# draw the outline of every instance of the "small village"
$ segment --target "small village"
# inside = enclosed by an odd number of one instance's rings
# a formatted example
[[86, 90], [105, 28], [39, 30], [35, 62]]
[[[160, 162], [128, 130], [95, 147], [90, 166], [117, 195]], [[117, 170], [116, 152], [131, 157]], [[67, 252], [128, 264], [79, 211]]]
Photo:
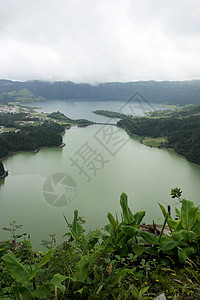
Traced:
[[[10, 104], [8, 105], [0, 105], [0, 115], [3, 114], [17, 114], [21, 113], [26, 114], [28, 115], [25, 117], [27, 120], [18, 120], [14, 122], [17, 123], [21, 126], [26, 125], [37, 125], [46, 120], [47, 120], [51, 119], [44, 113], [38, 113], [34, 111], [30, 106], [30, 108], [22, 105]], [[13, 126], [2, 126], [0, 122], [0, 135], [1, 133], [10, 132], [17, 132], [21, 130]]]

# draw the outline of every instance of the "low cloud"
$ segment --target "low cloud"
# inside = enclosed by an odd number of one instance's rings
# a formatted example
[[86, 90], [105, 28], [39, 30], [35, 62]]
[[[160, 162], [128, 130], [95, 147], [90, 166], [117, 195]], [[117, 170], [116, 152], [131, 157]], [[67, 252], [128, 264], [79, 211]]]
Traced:
[[200, 49], [200, 8], [198, 0], [178, 0], [174, 1], [146, 0], [42, 0], [8, 0], [0, 3], [0, 78], [6, 78], [16, 80], [40, 79], [45, 80], [71, 80], [77, 82], [88, 82], [92, 83], [110, 81], [153, 80], [178, 80], [199, 78], [200, 61], [199, 57]]

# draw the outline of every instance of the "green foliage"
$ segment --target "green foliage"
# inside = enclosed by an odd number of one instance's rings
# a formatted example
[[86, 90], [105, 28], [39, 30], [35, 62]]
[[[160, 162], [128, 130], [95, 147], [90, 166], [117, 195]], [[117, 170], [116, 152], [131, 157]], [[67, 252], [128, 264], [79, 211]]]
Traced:
[[65, 290], [65, 286], [62, 285], [62, 281], [64, 281], [67, 277], [59, 274], [55, 274], [50, 280], [38, 285], [36, 280], [39, 278], [39, 269], [48, 263], [50, 259], [52, 254], [55, 250], [54, 248], [47, 252], [41, 261], [36, 266], [32, 265], [28, 266], [21, 263], [15, 256], [12, 252], [9, 252], [2, 257], [3, 260], [8, 271], [10, 276], [14, 279], [14, 283], [12, 285], [13, 290], [15, 295], [19, 298], [21, 294], [22, 299], [35, 299], [33, 298], [38, 297], [41, 299], [48, 297], [51, 293], [51, 292], [55, 290], [55, 286], [59, 288], [63, 293]]
[[4, 175], [5, 174], [5, 170], [2, 162], [0, 160], [0, 177]]
[[92, 112], [99, 115], [101, 115], [111, 118], [116, 118], [121, 119], [126, 118], [126, 114], [121, 113], [117, 112], [110, 111], [106, 110], [96, 110]]
[[[198, 103], [199, 101], [200, 87], [199, 80], [183, 81], [165, 81], [161, 82], [151, 81], [125, 82], [111, 82], [94, 85], [79, 83], [81, 84], [74, 83], [70, 81], [64, 82], [63, 81], [49, 82], [40, 81], [36, 80], [23, 82], [19, 82], [7, 80], [0, 80], [0, 102], [6, 103], [14, 99], [10, 96], [10, 92], [16, 92], [23, 89], [27, 89], [36, 96], [41, 96], [50, 100], [61, 99], [65, 100], [78, 99], [88, 99], [88, 101], [101, 100], [121, 100], [123, 101], [128, 99], [137, 91], [150, 102], [155, 103], [167, 102], [169, 104], [179, 104], [181, 105], [191, 103]], [[137, 104], [137, 96], [133, 99]]]
[[[161, 145], [169, 148], [173, 148], [177, 153], [183, 155], [190, 161], [195, 163], [200, 164], [200, 104], [184, 108], [168, 113], [167, 117], [163, 116], [156, 118], [153, 117], [156, 112], [149, 117], [134, 117], [128, 116], [117, 123], [117, 127], [118, 126], [125, 129], [128, 133], [136, 135], [143, 137], [151, 137], [155, 138], [162, 137], [167, 137], [167, 141]], [[176, 197], [175, 193], [173, 197]]]
[[87, 126], [93, 124], [93, 122], [91, 121], [89, 121], [85, 119], [75, 119], [75, 120], [70, 118], [66, 116], [62, 113], [58, 111], [59, 112], [54, 112], [48, 115], [48, 117], [52, 118], [53, 119], [57, 120], [61, 122], [65, 122], [73, 124], [77, 124], [80, 128], [81, 127]]
[[19, 90], [14, 90], [7, 93], [5, 92], [0, 94], [0, 100], [2, 103], [15, 102], [20, 102], [24, 103], [38, 101], [42, 101], [46, 100], [45, 98], [40, 96], [36, 96], [36, 95], [26, 88], [25, 87]]
[[[191, 201], [180, 199], [181, 190], [177, 188], [172, 192], [180, 201], [181, 209], [176, 212], [180, 218], [174, 220], [160, 203], [161, 210], [164, 216], [164, 223], [159, 236], [155, 233], [144, 230], [141, 225], [145, 212], [141, 211], [133, 214], [128, 205], [128, 199], [126, 194], [122, 193], [120, 200], [122, 212], [122, 220], [120, 221], [110, 213], [107, 214], [109, 223], [105, 226], [103, 231], [99, 228], [88, 233], [84, 232], [83, 225], [84, 221], [75, 209], [73, 220], [71, 225], [65, 217], [69, 231], [67, 235], [68, 239], [64, 243], [43, 253], [34, 253], [29, 240], [22, 243], [16, 241], [27, 234], [18, 235], [16, 231], [22, 228], [14, 222], [10, 223], [10, 227], [5, 227], [11, 234], [11, 240], [0, 244], [0, 297], [14, 299], [148, 299], [152, 299], [164, 290], [168, 299], [172, 299], [176, 295], [180, 295], [185, 299], [198, 299], [200, 287], [200, 262], [199, 258], [200, 250], [200, 211]], [[164, 235], [164, 229], [167, 224], [171, 226], [171, 231]], [[15, 239], [15, 248], [11, 245]], [[56, 237], [51, 234], [52, 239]]]
[[4, 133], [0, 135], [0, 159], [14, 152], [21, 151], [32, 151], [36, 150], [40, 147], [49, 146], [58, 146], [62, 144], [62, 136], [59, 134], [64, 131], [64, 127], [56, 122], [47, 121], [42, 124], [37, 126], [23, 126], [19, 132], [12, 132]]

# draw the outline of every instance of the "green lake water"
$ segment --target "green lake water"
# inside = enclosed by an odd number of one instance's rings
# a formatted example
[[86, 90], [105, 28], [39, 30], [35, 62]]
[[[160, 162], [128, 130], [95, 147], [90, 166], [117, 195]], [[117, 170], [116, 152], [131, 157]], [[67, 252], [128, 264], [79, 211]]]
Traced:
[[[89, 230], [107, 224], [107, 212], [116, 213], [120, 219], [120, 210], [119, 199], [122, 192], [127, 193], [131, 209], [135, 212], [139, 210], [146, 210], [145, 223], [154, 222], [162, 223], [160, 210], [157, 203], [174, 203], [170, 198], [170, 188], [179, 187], [183, 189], [183, 196], [187, 199], [194, 201], [197, 205], [200, 204], [200, 166], [190, 163], [183, 157], [169, 150], [152, 148], [143, 145], [137, 140], [128, 136], [125, 131], [114, 126], [107, 126], [96, 125], [84, 128], [73, 128], [67, 131], [64, 136], [65, 148], [45, 148], [36, 153], [19, 153], [3, 161], [9, 172], [9, 176], [0, 182], [0, 227], [7, 226], [11, 220], [16, 220], [18, 224], [23, 224], [23, 232], [31, 232], [33, 245], [38, 247], [42, 239], [48, 239], [48, 233], [55, 233], [60, 243], [63, 234], [68, 230], [63, 217], [63, 212], [71, 223], [73, 216], [73, 210], [78, 209], [80, 215], [86, 219], [85, 229]], [[49, 203], [51, 199], [45, 196], [43, 191], [47, 189], [48, 178], [57, 178], [67, 174], [74, 180], [77, 189], [73, 189], [74, 193], [68, 202], [64, 200], [62, 207], [56, 207]], [[53, 186], [53, 190], [49, 191], [49, 195], [55, 195], [59, 197], [65, 194], [65, 185], [58, 184]], [[0, 230], [1, 240], [9, 237], [7, 232]], [[72, 161], [76, 161], [79, 166], [73, 165]], [[106, 140], [101, 135], [103, 129]], [[113, 133], [114, 129], [118, 132]], [[78, 168], [82, 167], [82, 171]]]

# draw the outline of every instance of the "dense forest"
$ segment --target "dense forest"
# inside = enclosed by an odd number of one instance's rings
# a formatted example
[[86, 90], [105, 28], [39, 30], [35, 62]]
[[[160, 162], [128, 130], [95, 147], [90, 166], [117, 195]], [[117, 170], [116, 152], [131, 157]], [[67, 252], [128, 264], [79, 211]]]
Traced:
[[62, 113], [58, 111], [56, 112], [50, 113], [48, 116], [49, 118], [54, 119], [61, 122], [65, 122], [71, 124], [75, 124], [79, 127], [91, 125], [93, 124], [93, 122], [85, 119], [72, 119], [68, 117]]
[[92, 112], [95, 114], [101, 115], [111, 118], [116, 118], [121, 119], [126, 118], [126, 115], [122, 113], [116, 112], [105, 110], [96, 110]]
[[17, 151], [32, 151], [36, 150], [40, 147], [47, 146], [58, 146], [62, 144], [62, 136], [59, 134], [65, 130], [64, 126], [54, 122], [50, 121], [46, 121], [42, 124], [37, 126], [29, 126], [31, 125], [21, 127], [21, 130], [17, 132], [10, 132], [4, 133], [0, 135], [0, 159], [9, 155]]
[[85, 99], [93, 101], [98, 100], [119, 100], [126, 101], [138, 91], [148, 102], [161, 103], [166, 102], [170, 104], [181, 104], [198, 103], [200, 100], [200, 80], [182, 81], [167, 81], [159, 82], [153, 81], [123, 82], [117, 82], [101, 83], [96, 85], [92, 85], [84, 83], [78, 84], [68, 81], [64, 82], [62, 81], [56, 82], [32, 81], [21, 82], [6, 80], [0, 80], [0, 103], [6, 103], [14, 101], [26, 102], [31, 101], [30, 102], [47, 99], [61, 99], [65, 100], [78, 99], [82, 100]]
[[[135, 118], [128, 116], [124, 119], [121, 120], [116, 124], [120, 127], [125, 129], [130, 134], [138, 135], [144, 137], [148, 136], [157, 138], [155, 137], [167, 136], [168, 140], [165, 146], [172, 148], [178, 153], [186, 157], [190, 161], [195, 163], [200, 164], [200, 118], [199, 114], [200, 110], [200, 105], [194, 105], [176, 111], [168, 112], [167, 116], [163, 111], [163, 117], [156, 118], [148, 117], [139, 118]], [[156, 116], [160, 112], [155, 112], [150, 116]]]
[[20, 127], [20, 123], [23, 121], [27, 122], [28, 121], [39, 121], [39, 118], [37, 117], [33, 117], [26, 113], [14, 113], [16, 114], [10, 113], [0, 113], [0, 126], [11, 127], [21, 128]]
[[4, 175], [5, 172], [4, 167], [2, 162], [0, 160], [0, 177]]

